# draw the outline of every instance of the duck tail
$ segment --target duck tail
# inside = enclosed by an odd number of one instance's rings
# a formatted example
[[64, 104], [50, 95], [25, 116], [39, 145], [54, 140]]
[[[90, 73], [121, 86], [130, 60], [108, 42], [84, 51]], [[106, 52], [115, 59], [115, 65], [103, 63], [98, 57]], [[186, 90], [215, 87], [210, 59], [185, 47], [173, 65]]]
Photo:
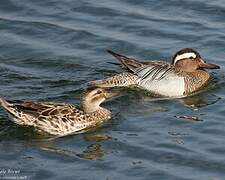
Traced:
[[3, 106], [1, 107], [6, 108], [9, 104], [4, 98], [0, 97], [0, 106]]
[[106, 79], [100, 80], [95, 80], [88, 83], [90, 85], [88, 86], [101, 87], [106, 87], [104, 88], [111, 87], [126, 87], [134, 85], [136, 85], [136, 81], [138, 78], [137, 76], [131, 73], [125, 72], [126, 73], [121, 73]]
[[0, 98], [0, 106], [3, 106], [1, 107], [9, 113], [9, 114], [14, 116], [14, 111], [12, 109], [12, 105], [14, 105], [8, 102], [8, 101], [1, 97]]
[[111, 50], [107, 50], [108, 54], [109, 53], [116, 58], [119, 62], [120, 63], [110, 63], [113, 64], [118, 65], [131, 71], [132, 72], [136, 71], [134, 70], [136, 69], [141, 66], [142, 66], [142, 63], [139, 61], [128, 57], [117, 53]]
[[5, 110], [11, 114], [14, 114], [14, 112], [12, 108], [13, 107], [13, 103], [9, 102], [3, 98], [1, 96], [0, 99], [0, 106], [2, 106]]

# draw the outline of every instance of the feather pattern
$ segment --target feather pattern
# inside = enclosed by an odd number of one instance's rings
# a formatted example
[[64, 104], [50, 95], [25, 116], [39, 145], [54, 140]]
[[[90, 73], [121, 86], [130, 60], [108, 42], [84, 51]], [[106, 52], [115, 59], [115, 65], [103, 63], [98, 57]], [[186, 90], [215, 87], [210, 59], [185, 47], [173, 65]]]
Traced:
[[176, 53], [173, 58], [171, 64], [167, 63], [164, 61], [143, 61], [134, 59], [114, 52], [110, 50], [107, 51], [116, 58], [120, 62], [115, 64], [131, 72], [121, 73], [106, 79], [102, 80], [92, 81], [90, 84], [94, 86], [101, 87], [126, 87], [135, 86], [144, 89], [153, 93], [165, 96], [176, 97], [185, 96], [196, 91], [205, 86], [208, 82], [210, 75], [205, 69], [217, 69], [220, 67], [218, 65], [207, 63], [202, 59], [199, 53], [195, 50], [191, 48], [184, 48]]
[[166, 63], [157, 63], [159, 64], [154, 64], [144, 65], [136, 69], [134, 72], [138, 77], [137, 81], [136, 82], [139, 87], [147, 90], [155, 94], [159, 94], [167, 96], [183, 96], [185, 91], [184, 80], [182, 76], [182, 72], [178, 70], [171, 65]]
[[179, 75], [181, 71], [180, 71], [176, 69], [172, 66], [170, 64], [164, 63], [160, 63], [162, 64], [145, 65], [142, 66], [138, 68], [134, 71], [134, 75], [135, 73], [140, 79], [141, 80], [149, 80], [153, 81], [156, 80], [158, 81], [163, 79], [166, 78], [171, 75], [174, 76], [175, 74], [179, 76]]
[[[111, 118], [111, 112], [108, 110], [99, 106], [97, 110], [89, 113], [86, 112], [78, 106], [70, 104], [60, 103], [43, 102], [23, 101], [8, 101], [2, 98], [1, 97], [0, 102], [2, 106], [8, 112], [12, 119], [12, 121], [20, 125], [31, 126], [48, 133], [54, 135], [62, 136], [74, 133], [78, 133], [83, 130], [91, 128], [108, 119]], [[98, 97], [92, 97], [95, 99]], [[92, 106], [91, 102], [89, 106]]]

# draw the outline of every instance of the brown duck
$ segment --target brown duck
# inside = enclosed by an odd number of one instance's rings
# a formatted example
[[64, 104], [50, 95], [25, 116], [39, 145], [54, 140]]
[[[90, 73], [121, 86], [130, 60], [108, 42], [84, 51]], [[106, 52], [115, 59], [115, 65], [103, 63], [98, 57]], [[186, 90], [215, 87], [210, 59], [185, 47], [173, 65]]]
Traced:
[[111, 112], [105, 108], [101, 107], [100, 104], [109, 98], [117, 94], [114, 93], [110, 93], [103, 89], [99, 88], [88, 90], [82, 94], [81, 98], [81, 102], [80, 106], [76, 106], [71, 104], [57, 103], [44, 102], [22, 101], [12, 101], [6, 100], [2, 98], [0, 100], [1, 106], [7, 111], [11, 118], [14, 123], [21, 125], [28, 126], [32, 126], [37, 129], [46, 132], [51, 135], [64, 136], [69, 134], [78, 133], [95, 126], [104, 121], [111, 118]]

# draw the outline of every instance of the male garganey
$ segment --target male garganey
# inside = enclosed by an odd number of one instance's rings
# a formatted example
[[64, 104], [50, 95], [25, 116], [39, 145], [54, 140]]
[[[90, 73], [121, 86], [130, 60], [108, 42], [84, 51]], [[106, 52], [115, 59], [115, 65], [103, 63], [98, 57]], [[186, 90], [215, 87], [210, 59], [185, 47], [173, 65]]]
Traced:
[[42, 102], [22, 101], [9, 101], [1, 98], [0, 101], [1, 106], [6, 110], [11, 117], [12, 121], [20, 125], [32, 126], [40, 130], [52, 135], [64, 136], [73, 133], [77, 133], [95, 126], [103, 121], [111, 118], [111, 112], [108, 110], [100, 106], [102, 102], [117, 94], [106, 92], [104, 89], [98, 88], [94, 89], [88, 90], [81, 95], [81, 102], [80, 106], [75, 106], [71, 104], [57, 103]]
[[161, 61], [141, 61], [118, 54], [112, 51], [108, 50], [108, 52], [118, 59], [120, 64], [114, 63], [125, 68], [130, 71], [128, 72], [121, 73], [109, 78], [102, 80], [98, 80], [90, 82], [90, 85], [100, 87], [124, 87], [135, 86], [149, 91], [152, 93], [164, 96], [173, 97], [181, 97], [186, 96], [198, 90], [207, 84], [209, 80], [210, 76], [206, 69], [216, 69], [220, 68], [218, 65], [212, 64], [207, 63], [203, 60], [198, 52], [190, 48], [186, 48], [177, 52], [174, 56], [171, 64]]

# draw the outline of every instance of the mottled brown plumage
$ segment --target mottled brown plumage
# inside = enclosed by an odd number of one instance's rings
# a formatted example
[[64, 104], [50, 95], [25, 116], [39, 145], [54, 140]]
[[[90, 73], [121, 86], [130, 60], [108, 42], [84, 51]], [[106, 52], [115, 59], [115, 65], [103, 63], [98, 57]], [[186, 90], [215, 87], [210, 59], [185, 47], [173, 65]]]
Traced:
[[106, 92], [105, 90], [100, 88], [95, 88], [97, 89], [88, 90], [82, 94], [81, 98], [81, 102], [80, 106], [76, 106], [71, 104], [59, 103], [42, 102], [22, 101], [8, 101], [2, 98], [0, 100], [2, 106], [9, 114], [14, 122], [20, 125], [32, 126], [38, 129], [53, 135], [63, 136], [68, 134], [77, 133], [95, 126], [104, 121], [111, 118], [111, 112], [99, 105], [108, 98], [112, 97], [115, 94]]

